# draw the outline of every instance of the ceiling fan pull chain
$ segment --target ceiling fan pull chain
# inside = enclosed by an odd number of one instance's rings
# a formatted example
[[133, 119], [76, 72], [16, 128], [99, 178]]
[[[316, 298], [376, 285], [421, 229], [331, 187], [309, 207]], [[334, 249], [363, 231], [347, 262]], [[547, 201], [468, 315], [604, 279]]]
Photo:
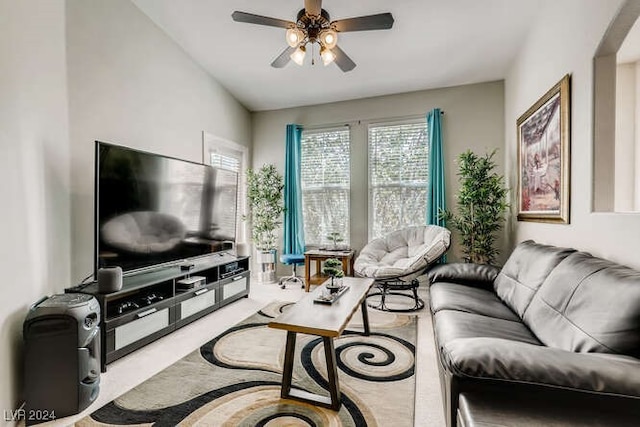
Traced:
[[312, 66], [315, 65], [315, 43], [312, 43], [311, 61]]

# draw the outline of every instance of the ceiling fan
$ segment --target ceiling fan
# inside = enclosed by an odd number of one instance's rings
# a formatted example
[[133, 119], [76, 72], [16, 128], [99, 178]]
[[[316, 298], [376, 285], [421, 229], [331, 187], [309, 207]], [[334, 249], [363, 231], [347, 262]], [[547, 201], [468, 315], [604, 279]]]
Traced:
[[276, 68], [282, 68], [291, 60], [302, 66], [305, 55], [307, 43], [318, 43], [320, 47], [320, 55], [325, 65], [335, 62], [343, 72], [351, 71], [356, 65], [350, 57], [337, 45], [338, 33], [358, 31], [389, 29], [393, 26], [394, 20], [391, 13], [385, 13], [331, 21], [328, 12], [322, 8], [322, 0], [305, 0], [303, 9], [298, 12], [296, 22], [236, 11], [231, 14], [234, 21], [275, 27], [286, 28], [286, 40], [289, 46], [270, 64]]

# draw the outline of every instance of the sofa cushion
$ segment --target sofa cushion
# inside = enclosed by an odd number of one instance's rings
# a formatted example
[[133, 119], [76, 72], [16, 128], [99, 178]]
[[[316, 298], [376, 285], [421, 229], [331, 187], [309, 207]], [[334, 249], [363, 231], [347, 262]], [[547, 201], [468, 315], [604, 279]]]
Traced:
[[636, 357], [640, 356], [640, 272], [579, 251], [569, 256], [554, 269], [538, 290], [524, 316], [524, 321], [545, 345], [577, 352], [595, 352], [628, 354]]
[[487, 337], [452, 340], [442, 347], [442, 360], [449, 370], [457, 375], [475, 378], [493, 379], [552, 386], [595, 392], [640, 397], [640, 360], [628, 356], [591, 353], [581, 354], [544, 346]]
[[536, 338], [524, 324], [518, 321], [512, 321], [494, 318], [476, 314], [452, 310], [442, 310], [435, 313], [434, 330], [438, 343], [441, 348], [451, 342], [458, 339], [483, 337], [500, 339], [521, 342], [537, 345], [541, 345], [540, 341]]
[[480, 288], [454, 283], [438, 282], [431, 285], [430, 290], [430, 300], [431, 310], [435, 313], [442, 310], [453, 310], [465, 312], [512, 321], [520, 321], [516, 314], [512, 311], [498, 298], [494, 292]]
[[510, 256], [494, 282], [494, 288], [498, 296], [517, 314], [522, 317], [531, 300], [540, 286], [550, 273], [562, 260], [576, 250], [572, 249], [539, 244], [529, 240], [519, 244]]

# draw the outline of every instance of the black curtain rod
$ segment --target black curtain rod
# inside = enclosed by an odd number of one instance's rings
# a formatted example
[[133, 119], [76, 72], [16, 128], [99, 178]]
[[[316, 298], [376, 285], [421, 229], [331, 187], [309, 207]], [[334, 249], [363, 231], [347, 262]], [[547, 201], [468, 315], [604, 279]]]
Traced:
[[[325, 124], [309, 125], [309, 126], [302, 125], [304, 129], [311, 130], [331, 128], [347, 127], [356, 124], [360, 124], [363, 122], [373, 123], [380, 122], [389, 122], [406, 120], [422, 118], [426, 117], [426, 113], [421, 115], [414, 115], [408, 116], [392, 117], [372, 119], [360, 119], [354, 120], [350, 122], [329, 123]], [[441, 110], [441, 115], [445, 115], [445, 111]]]

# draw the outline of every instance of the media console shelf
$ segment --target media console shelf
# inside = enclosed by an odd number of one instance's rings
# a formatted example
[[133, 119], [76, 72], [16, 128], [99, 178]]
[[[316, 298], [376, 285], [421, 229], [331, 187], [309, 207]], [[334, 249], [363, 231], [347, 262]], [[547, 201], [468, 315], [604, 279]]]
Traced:
[[[221, 307], [248, 295], [250, 286], [249, 257], [236, 257], [227, 253], [221, 252], [193, 260], [193, 267], [188, 271], [182, 270], [179, 265], [164, 267], [124, 277], [122, 289], [116, 292], [105, 294], [98, 293], [97, 283], [93, 283], [79, 291], [71, 287], [65, 292], [79, 292], [91, 294], [99, 301], [101, 310], [101, 370], [106, 373], [106, 366], [113, 361], [154, 341], [163, 336], [212, 312]], [[193, 287], [189, 287], [188, 282], [195, 283]], [[187, 282], [183, 287], [180, 282]]]

